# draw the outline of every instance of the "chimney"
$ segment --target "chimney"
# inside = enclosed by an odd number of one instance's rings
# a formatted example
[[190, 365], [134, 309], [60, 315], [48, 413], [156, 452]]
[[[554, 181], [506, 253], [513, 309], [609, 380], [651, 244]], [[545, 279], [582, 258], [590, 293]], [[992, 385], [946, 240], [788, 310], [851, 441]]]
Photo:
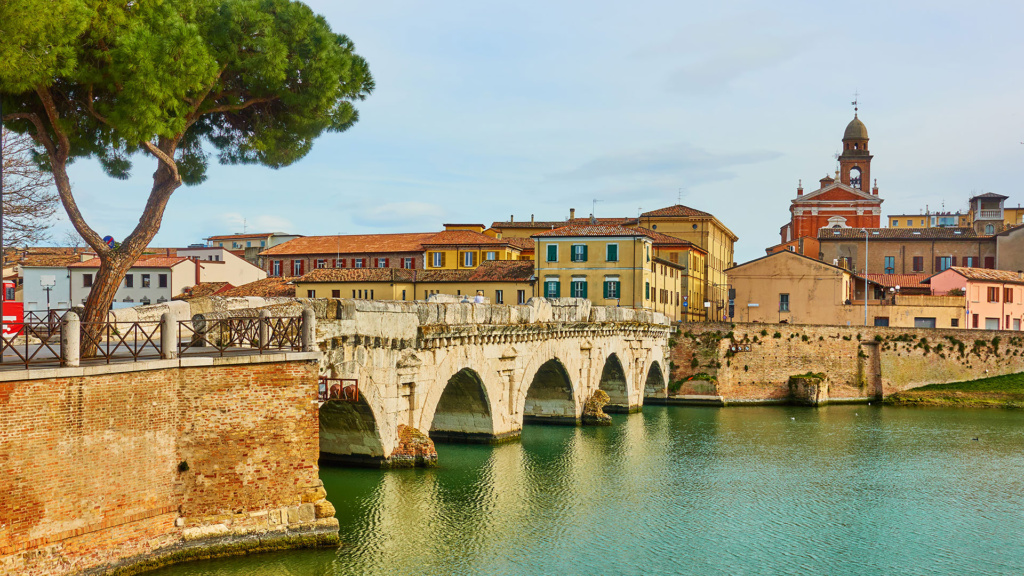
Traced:
[[194, 256], [190, 258], [193, 260], [195, 267], [195, 283], [200, 285], [201, 281], [201, 271], [202, 269], [200, 261], [198, 257]]
[[534, 223], [535, 219], [534, 221], [534, 214], [531, 214], [531, 224]]
[[570, 208], [569, 215], [569, 219], [571, 220], [575, 218], [575, 210], [574, 208]]
[[798, 196], [803, 196], [802, 178], [801, 180], [798, 180], [798, 184], [797, 193]]
[[1018, 279], [1024, 279], [1024, 271], [1020, 270], [1017, 271], [1018, 277]]
[[596, 224], [597, 222], [595, 217], [594, 214], [590, 214], [589, 219], [589, 223], [592, 225]]
[[514, 215], [510, 215], [510, 219], [509, 222], [512, 223], [514, 222]]

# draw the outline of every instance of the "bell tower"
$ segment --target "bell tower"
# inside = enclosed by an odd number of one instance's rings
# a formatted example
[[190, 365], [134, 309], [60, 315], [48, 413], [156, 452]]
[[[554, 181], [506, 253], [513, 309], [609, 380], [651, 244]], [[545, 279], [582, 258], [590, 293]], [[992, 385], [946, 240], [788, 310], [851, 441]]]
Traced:
[[866, 193], [872, 193], [870, 186], [870, 165], [872, 157], [868, 149], [868, 132], [863, 122], [859, 120], [855, 100], [855, 117], [846, 128], [843, 139], [843, 152], [838, 158], [840, 166], [840, 182]]

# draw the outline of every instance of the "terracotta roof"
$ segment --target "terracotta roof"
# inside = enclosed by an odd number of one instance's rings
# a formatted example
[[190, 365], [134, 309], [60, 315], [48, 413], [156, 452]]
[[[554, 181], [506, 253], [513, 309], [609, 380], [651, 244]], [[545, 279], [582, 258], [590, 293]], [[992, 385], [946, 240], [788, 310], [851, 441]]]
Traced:
[[638, 229], [628, 228], [616, 225], [603, 225], [599, 224], [593, 225], [588, 224], [584, 225], [568, 225], [545, 232], [532, 235], [533, 238], [559, 237], [613, 237], [617, 236], [636, 237], [647, 237], [646, 233]]
[[986, 193], [974, 196], [969, 199], [970, 201], [981, 198], [982, 199], [1007, 199], [1010, 197], [1002, 195], [993, 193], [989, 192], [991, 193]]
[[635, 229], [644, 233], [647, 237], [651, 238], [655, 246], [692, 246], [696, 247], [692, 242], [672, 236], [641, 227]]
[[295, 286], [289, 283], [296, 279], [293, 277], [269, 277], [227, 290], [218, 294], [218, 296], [231, 297], [257, 296], [262, 297], [295, 297]]
[[414, 282], [423, 283], [446, 282], [527, 282], [534, 276], [534, 262], [527, 260], [500, 260], [498, 261], [486, 261], [474, 269], [413, 270], [389, 268], [327, 269], [316, 269], [294, 281], [301, 284], [312, 283], [377, 282]]
[[902, 288], [908, 288], [917, 287], [926, 288], [927, 286], [921, 283], [930, 276], [927, 274], [862, 274], [861, 277], [866, 277], [868, 280], [886, 288], [898, 286]]
[[591, 224], [624, 225], [636, 224], [637, 222], [636, 218], [620, 217], [596, 218], [584, 217], [576, 218], [569, 219], [562, 225], [580, 225]]
[[433, 246], [452, 246], [475, 245], [482, 245], [505, 246], [509, 244], [507, 241], [497, 239], [482, 233], [468, 230], [447, 230], [435, 234], [427, 240], [422, 242], [422, 247]]
[[531, 238], [504, 238], [503, 240], [507, 242], [511, 246], [518, 248], [523, 251], [531, 251], [535, 249], [535, 241]]
[[323, 255], [338, 254], [395, 253], [421, 252], [423, 243], [438, 233], [422, 233], [377, 234], [359, 235], [311, 236], [297, 238], [262, 251], [260, 256]]
[[682, 205], [677, 204], [669, 207], [643, 213], [640, 217], [712, 217], [710, 213], [698, 210]]
[[953, 271], [970, 280], [1011, 283], [1016, 284], [1024, 284], [1024, 275], [1011, 271], [990, 269], [978, 268], [952, 267], [948, 269]]
[[314, 270], [293, 281], [300, 283], [327, 283], [350, 282], [412, 282], [415, 270], [392, 268], [323, 268]]
[[185, 288], [184, 293], [172, 297], [172, 300], [187, 300], [192, 298], [196, 298], [216, 295], [222, 293], [235, 287], [227, 282], [208, 282], [206, 283], [201, 283], [191, 287]]
[[542, 221], [516, 222], [493, 222], [491, 228], [501, 229], [504, 228], [527, 228], [548, 229], [560, 227], [565, 225], [567, 221]]
[[280, 232], [269, 232], [267, 233], [246, 233], [210, 236], [204, 239], [209, 240], [227, 240], [245, 238], [268, 237], [274, 235], [292, 235]]
[[46, 254], [31, 254], [19, 260], [15, 263], [23, 267], [65, 267], [81, 261], [80, 255]]
[[[170, 268], [182, 262], [188, 261], [188, 259], [183, 257], [149, 256], [144, 255], [140, 259], [136, 261], [133, 267], [146, 268]], [[69, 265], [68, 268], [100, 268], [100, 258], [94, 258], [84, 262], [77, 262]]]
[[[871, 228], [867, 230], [870, 234], [868, 241], [896, 239], [920, 239], [924, 240], [941, 239], [956, 239], [974, 240], [984, 237], [977, 235], [973, 228], [963, 227], [904, 229], [890, 228]], [[818, 237], [819, 241], [857, 239], [864, 240], [865, 236], [861, 228], [827, 228], [819, 230]]]

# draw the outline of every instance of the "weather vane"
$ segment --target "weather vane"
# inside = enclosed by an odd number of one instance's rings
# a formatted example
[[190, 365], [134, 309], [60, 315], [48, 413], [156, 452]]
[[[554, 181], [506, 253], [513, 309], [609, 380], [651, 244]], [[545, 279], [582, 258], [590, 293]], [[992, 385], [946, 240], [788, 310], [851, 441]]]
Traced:
[[855, 112], [855, 116], [856, 116], [859, 109], [858, 103], [859, 101], [859, 92], [855, 90], [855, 97], [853, 101], [850, 103], [854, 106]]

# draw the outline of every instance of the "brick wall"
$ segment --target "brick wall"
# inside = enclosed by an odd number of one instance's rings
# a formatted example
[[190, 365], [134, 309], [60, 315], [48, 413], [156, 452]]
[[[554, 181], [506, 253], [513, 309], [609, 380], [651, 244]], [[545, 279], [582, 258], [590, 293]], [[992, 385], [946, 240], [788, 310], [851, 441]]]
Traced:
[[326, 510], [316, 462], [319, 454], [316, 394], [317, 361], [302, 361], [159, 369], [105, 374], [0, 382], [0, 552], [0, 574], [63, 574], [140, 562], [160, 563], [199, 550], [233, 545], [244, 548], [259, 547], [260, 536], [287, 540], [291, 535], [337, 533], [337, 522], [330, 516], [317, 521], [316, 509]]
[[[992, 331], [744, 323], [740, 324], [683, 324], [680, 334], [675, 335], [671, 353], [672, 381], [683, 381], [679, 394], [722, 396], [724, 401], [783, 401], [787, 399], [789, 377], [810, 372], [823, 373], [828, 377], [831, 400], [866, 399], [928, 384], [964, 381], [1002, 374], [1024, 372], [1024, 335], [1018, 332]], [[717, 383], [686, 382], [687, 378], [701, 372], [717, 377]]]

